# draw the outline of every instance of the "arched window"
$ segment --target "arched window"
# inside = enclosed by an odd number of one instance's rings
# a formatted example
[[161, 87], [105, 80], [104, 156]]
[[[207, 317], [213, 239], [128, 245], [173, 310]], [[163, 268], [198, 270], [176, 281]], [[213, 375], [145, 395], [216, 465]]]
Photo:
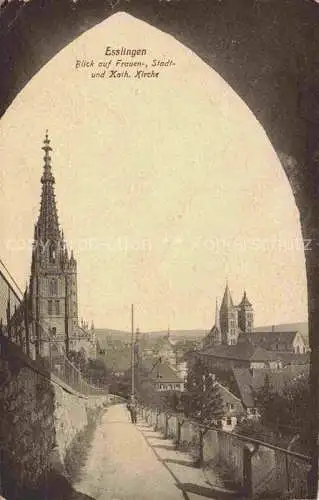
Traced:
[[56, 261], [56, 248], [54, 243], [51, 243], [49, 249], [49, 262], [51, 263], [55, 263]]
[[49, 282], [49, 295], [52, 296], [56, 296], [58, 291], [58, 285], [57, 280], [54, 279]]

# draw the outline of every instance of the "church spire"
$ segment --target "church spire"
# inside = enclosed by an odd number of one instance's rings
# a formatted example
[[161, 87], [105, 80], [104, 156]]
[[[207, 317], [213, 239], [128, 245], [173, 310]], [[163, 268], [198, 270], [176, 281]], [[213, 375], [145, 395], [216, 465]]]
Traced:
[[54, 188], [55, 180], [51, 168], [51, 158], [50, 153], [52, 149], [50, 145], [50, 141], [48, 135], [48, 131], [46, 131], [43, 148], [45, 153], [44, 158], [44, 166], [43, 173], [41, 178], [42, 188], [40, 212], [37, 224], [37, 235], [43, 243], [47, 242], [49, 240], [56, 242], [61, 238], [59, 227], [55, 197]]
[[246, 290], [244, 290], [243, 297], [241, 303], [240, 302], [240, 307], [252, 307], [252, 305], [248, 299], [247, 296]]
[[218, 300], [216, 297], [215, 317], [215, 327], [218, 329], [220, 329], [220, 320], [218, 304]]
[[224, 294], [221, 306], [221, 309], [229, 309], [234, 307], [234, 306], [230, 291], [228, 284], [228, 280], [227, 280]]

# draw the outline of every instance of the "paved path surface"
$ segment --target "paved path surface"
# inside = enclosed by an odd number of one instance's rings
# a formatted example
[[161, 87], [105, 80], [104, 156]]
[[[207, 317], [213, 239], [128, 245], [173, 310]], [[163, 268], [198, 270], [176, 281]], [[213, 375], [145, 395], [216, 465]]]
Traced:
[[212, 490], [201, 470], [193, 467], [192, 460], [187, 454], [175, 450], [171, 441], [165, 439], [144, 422], [138, 422], [137, 426], [130, 422], [129, 415], [124, 405], [116, 405], [108, 409], [95, 433], [91, 449], [80, 479], [73, 487], [80, 494], [79, 498], [86, 498], [94, 500], [193, 500], [205, 498], [212, 498], [216, 500], [226, 500], [237, 497], [228, 495], [217, 489]]

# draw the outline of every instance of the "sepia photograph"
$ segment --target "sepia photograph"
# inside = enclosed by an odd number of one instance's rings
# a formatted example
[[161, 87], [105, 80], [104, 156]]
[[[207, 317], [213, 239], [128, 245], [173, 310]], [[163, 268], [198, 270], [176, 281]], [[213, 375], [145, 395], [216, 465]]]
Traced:
[[0, 231], [0, 500], [185, 500], [319, 499], [319, 72], [319, 4], [313, 0], [0, 0]]

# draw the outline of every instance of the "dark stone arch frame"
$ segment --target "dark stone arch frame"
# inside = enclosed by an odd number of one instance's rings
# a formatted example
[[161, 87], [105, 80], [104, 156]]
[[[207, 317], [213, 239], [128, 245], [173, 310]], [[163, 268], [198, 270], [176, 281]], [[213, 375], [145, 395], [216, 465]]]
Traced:
[[191, 49], [218, 72], [247, 104], [262, 125], [280, 158], [289, 181], [299, 210], [302, 232], [305, 242], [311, 360], [310, 381], [312, 396], [312, 469], [309, 478], [310, 498], [317, 498], [318, 469], [319, 403], [319, 179], [319, 28], [319, 5], [313, 0], [170, 0], [79, 0], [75, 3], [70, 0], [31, 0], [26, 4], [18, 0], [13, 0], [0, 10], [0, 116], [4, 113], [16, 95], [36, 72], [57, 52], [83, 32], [118, 11], [124, 11], [170, 34]]

